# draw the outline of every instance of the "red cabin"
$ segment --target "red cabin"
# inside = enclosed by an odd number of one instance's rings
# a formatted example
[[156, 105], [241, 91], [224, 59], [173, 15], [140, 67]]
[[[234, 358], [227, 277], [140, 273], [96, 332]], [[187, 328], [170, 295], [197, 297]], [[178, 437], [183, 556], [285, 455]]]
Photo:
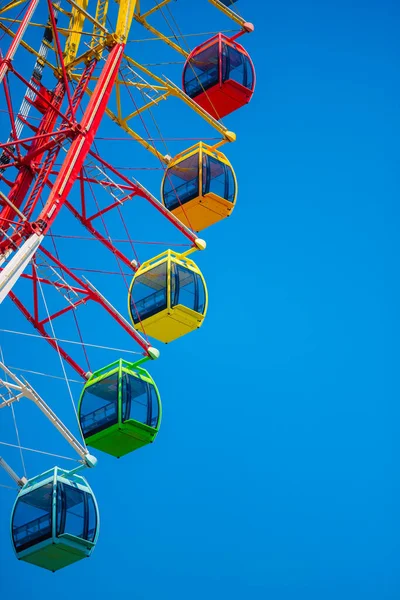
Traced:
[[253, 95], [255, 84], [255, 71], [250, 57], [242, 46], [224, 35], [220, 33], [193, 50], [190, 54], [185, 64], [183, 74], [183, 88], [186, 94], [213, 117], [218, 120], [248, 103]]

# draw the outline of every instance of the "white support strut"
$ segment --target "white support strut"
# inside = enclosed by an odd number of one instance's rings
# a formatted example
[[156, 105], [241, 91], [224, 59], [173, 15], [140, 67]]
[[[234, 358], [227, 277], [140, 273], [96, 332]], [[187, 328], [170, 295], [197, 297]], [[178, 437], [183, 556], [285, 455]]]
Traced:
[[5, 379], [0, 378], [0, 385], [6, 389], [10, 398], [1, 398], [4, 400], [0, 404], [0, 409], [8, 406], [24, 397], [34, 402], [35, 404], [56, 428], [81, 458], [84, 464], [89, 467], [94, 467], [97, 461], [79, 441], [75, 437], [40, 396], [25, 379], [21, 380], [13, 373], [0, 361], [0, 368], [13, 383]]
[[44, 239], [44, 235], [38, 235], [34, 233], [25, 241], [8, 263], [0, 273], [0, 305], [13, 287], [29, 263]]
[[14, 481], [19, 487], [23, 487], [27, 482], [27, 479], [24, 477], [19, 477], [14, 471], [2, 457], [0, 457], [0, 465]]

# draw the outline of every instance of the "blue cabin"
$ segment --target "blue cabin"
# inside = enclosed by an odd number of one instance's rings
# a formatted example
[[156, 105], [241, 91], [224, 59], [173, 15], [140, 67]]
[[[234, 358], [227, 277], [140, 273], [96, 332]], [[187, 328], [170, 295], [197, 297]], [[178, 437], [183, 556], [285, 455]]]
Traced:
[[56, 467], [28, 481], [19, 492], [13, 510], [11, 520], [11, 536], [15, 552], [18, 559], [54, 572], [91, 555], [97, 541], [99, 529], [99, 514], [96, 500], [85, 478], [74, 473]]

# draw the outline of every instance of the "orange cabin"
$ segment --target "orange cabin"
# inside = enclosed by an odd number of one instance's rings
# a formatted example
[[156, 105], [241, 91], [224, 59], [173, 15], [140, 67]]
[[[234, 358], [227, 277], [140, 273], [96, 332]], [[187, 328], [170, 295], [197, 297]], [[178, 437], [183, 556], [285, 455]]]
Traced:
[[188, 227], [196, 231], [200, 231], [231, 215], [235, 205], [237, 196], [237, 183], [235, 174], [231, 165], [226, 156], [218, 150], [200, 142], [175, 157], [169, 164], [164, 175], [161, 191], [162, 202], [170, 211]]

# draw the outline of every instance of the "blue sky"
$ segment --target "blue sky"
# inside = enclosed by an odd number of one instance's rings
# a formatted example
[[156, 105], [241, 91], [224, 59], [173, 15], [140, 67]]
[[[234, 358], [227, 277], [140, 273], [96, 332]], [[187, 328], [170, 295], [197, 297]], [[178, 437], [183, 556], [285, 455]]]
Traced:
[[[41, 598], [50, 584], [60, 600], [75, 594], [106, 598], [127, 595], [137, 600], [163, 598], [241, 598], [283, 600], [395, 600], [400, 594], [399, 570], [398, 385], [399, 344], [398, 223], [399, 164], [396, 140], [399, 133], [398, 4], [394, 2], [281, 2], [273, 4], [254, 0], [236, 5], [255, 26], [255, 33], [241, 39], [254, 60], [258, 83], [252, 103], [224, 121], [238, 136], [237, 142], [224, 150], [234, 165], [239, 183], [239, 202], [231, 218], [203, 233], [209, 248], [195, 259], [205, 274], [210, 296], [209, 313], [201, 330], [161, 349], [161, 358], [150, 367], [162, 395], [164, 416], [156, 443], [119, 461], [101, 454], [98, 467], [87, 475], [100, 505], [102, 531], [93, 557], [54, 575], [16, 561], [9, 541], [8, 522], [14, 495], [10, 490], [0, 490], [0, 590], [15, 597]], [[0, 339], [8, 364], [62, 374], [58, 360], [40, 342], [2, 333]], [[18, 406], [24, 442], [62, 454], [67, 450], [31, 407]], [[184, 33], [230, 27], [204, 0], [208, 13], [199, 15], [181, 1], [172, 6]], [[126, 339], [99, 313], [87, 308], [87, 339], [126, 348]], [[73, 413], [64, 383], [32, 379], [55, 410], [73, 424]], [[129, 225], [137, 236], [154, 229], [157, 240], [162, 228], [142, 207], [139, 222], [133, 209]], [[1, 306], [1, 323], [12, 323], [12, 329], [30, 331], [10, 302]], [[134, 165], [145, 165], [134, 146], [113, 145], [113, 155]], [[51, 465], [36, 457], [26, 456], [30, 476]], [[143, 173], [146, 184], [157, 194], [160, 173]], [[97, 368], [119, 357], [105, 352], [94, 355]], [[111, 281], [103, 284], [113, 302], [125, 307], [125, 297], [117, 298]], [[177, 132], [180, 116], [177, 107], [165, 130]], [[80, 249], [70, 243], [71, 263], [78, 262]], [[0, 428], [2, 439], [12, 440], [12, 431]], [[56, 231], [70, 227], [67, 215]], [[91, 252], [93, 267], [101, 256]]]

